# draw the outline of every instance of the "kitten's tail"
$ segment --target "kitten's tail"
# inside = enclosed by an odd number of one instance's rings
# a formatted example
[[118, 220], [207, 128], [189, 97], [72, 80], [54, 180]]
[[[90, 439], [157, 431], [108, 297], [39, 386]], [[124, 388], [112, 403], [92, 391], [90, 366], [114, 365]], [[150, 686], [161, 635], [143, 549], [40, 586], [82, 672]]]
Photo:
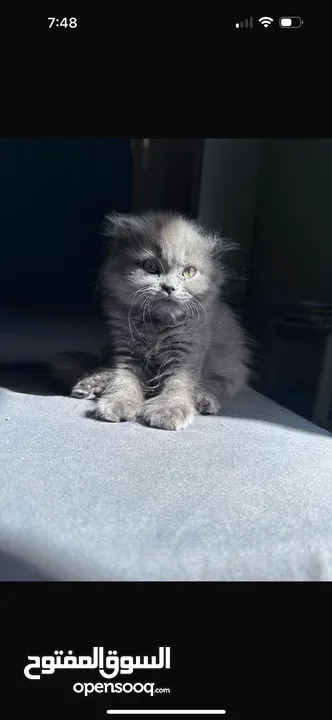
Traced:
[[47, 364], [48, 369], [53, 381], [57, 384], [59, 391], [63, 394], [68, 394], [77, 381], [85, 374], [97, 368], [100, 363], [100, 358], [92, 354], [80, 351], [69, 351], [67, 352], [58, 353], [50, 357]]

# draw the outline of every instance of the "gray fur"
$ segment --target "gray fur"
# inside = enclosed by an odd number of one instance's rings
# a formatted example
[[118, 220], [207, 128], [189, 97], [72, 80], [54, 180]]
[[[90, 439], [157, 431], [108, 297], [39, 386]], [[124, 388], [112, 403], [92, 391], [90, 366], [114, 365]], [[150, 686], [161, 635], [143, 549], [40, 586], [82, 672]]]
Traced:
[[[106, 220], [105, 231], [109, 244], [108, 256], [100, 274], [100, 284], [109, 332], [109, 343], [104, 355], [102, 367], [82, 378], [73, 388], [72, 393], [75, 397], [96, 397], [95, 418], [115, 422], [139, 418], [152, 426], [169, 430], [177, 430], [187, 427], [197, 413], [216, 414], [224, 398], [241, 390], [247, 383], [249, 356], [244, 334], [233, 312], [220, 298], [220, 292], [226, 277], [224, 255], [227, 247], [217, 235], [205, 231], [194, 222], [172, 213], [158, 213], [150, 212], [141, 216], [127, 215], [111, 215]], [[158, 264], [159, 273], [154, 275], [142, 267], [146, 261]], [[196, 268], [196, 274], [186, 279], [182, 273], [188, 267]]]

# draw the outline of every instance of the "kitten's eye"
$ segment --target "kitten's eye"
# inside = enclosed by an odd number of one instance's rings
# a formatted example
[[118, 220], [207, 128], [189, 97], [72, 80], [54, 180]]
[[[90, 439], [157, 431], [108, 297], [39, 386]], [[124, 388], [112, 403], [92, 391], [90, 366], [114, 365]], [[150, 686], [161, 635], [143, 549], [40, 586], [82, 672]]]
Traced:
[[193, 267], [188, 267], [182, 273], [185, 278], [192, 278], [196, 273], [196, 269]]
[[147, 260], [149, 261], [145, 261], [142, 266], [145, 271], [152, 274], [157, 274], [159, 271], [157, 264], [153, 261]]

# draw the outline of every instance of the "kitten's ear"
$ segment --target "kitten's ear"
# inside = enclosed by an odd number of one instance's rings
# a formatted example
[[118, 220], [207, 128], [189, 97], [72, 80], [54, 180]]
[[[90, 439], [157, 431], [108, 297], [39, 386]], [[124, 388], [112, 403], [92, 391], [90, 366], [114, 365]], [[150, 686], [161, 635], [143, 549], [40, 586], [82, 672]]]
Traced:
[[131, 214], [112, 213], [107, 215], [102, 226], [102, 234], [108, 237], [123, 238], [133, 234], [140, 230], [141, 221], [139, 217]]
[[221, 262], [223, 262], [226, 254], [233, 251], [238, 249], [238, 244], [230, 238], [227, 238], [219, 233], [215, 233], [213, 237], [213, 249], [214, 257]]

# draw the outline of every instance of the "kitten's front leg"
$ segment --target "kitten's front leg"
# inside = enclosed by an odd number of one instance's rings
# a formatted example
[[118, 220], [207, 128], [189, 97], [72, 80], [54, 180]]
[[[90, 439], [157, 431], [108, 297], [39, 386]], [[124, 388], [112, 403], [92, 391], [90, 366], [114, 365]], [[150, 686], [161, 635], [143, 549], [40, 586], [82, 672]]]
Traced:
[[110, 375], [110, 370], [101, 368], [97, 371], [85, 374], [72, 388], [70, 392], [71, 397], [82, 399], [95, 399], [103, 393], [107, 385]]
[[142, 419], [148, 424], [153, 427], [168, 430], [178, 430], [186, 428], [193, 421], [195, 413], [195, 408], [192, 391], [192, 380], [189, 372], [182, 370], [164, 380], [162, 390], [155, 396], [145, 401], [142, 415]]
[[111, 370], [105, 390], [97, 402], [94, 415], [97, 419], [111, 422], [134, 421], [141, 412], [143, 407], [144, 397], [141, 381], [135, 372], [125, 367], [119, 367]]
[[208, 389], [198, 389], [195, 395], [195, 403], [196, 409], [199, 414], [206, 415], [213, 415], [217, 414], [221, 406], [221, 402], [216, 392], [211, 391]]

